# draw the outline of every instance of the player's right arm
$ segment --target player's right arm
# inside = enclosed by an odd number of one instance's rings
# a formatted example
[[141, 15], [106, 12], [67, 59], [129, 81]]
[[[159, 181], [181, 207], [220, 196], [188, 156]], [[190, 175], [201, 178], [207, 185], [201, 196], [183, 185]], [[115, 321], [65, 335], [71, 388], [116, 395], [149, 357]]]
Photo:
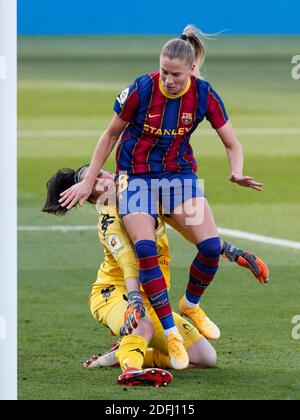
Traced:
[[88, 171], [86, 175], [82, 181], [63, 192], [59, 201], [61, 206], [70, 209], [78, 203], [82, 206], [91, 195], [93, 186], [98, 175], [101, 169], [114, 148], [121, 134], [127, 125], [128, 123], [122, 120], [118, 115], [114, 115], [109, 125], [100, 138], [96, 146]]
[[138, 84], [136, 80], [120, 94], [117, 98], [114, 105], [114, 110], [115, 114], [106, 130], [100, 138], [97, 144], [87, 173], [83, 181], [70, 188], [62, 193], [62, 198], [60, 201], [61, 206], [70, 209], [78, 203], [82, 206], [89, 197], [96, 178], [117, 142], [121, 134], [129, 123], [133, 120], [139, 105]]
[[115, 262], [122, 271], [128, 295], [128, 307], [124, 317], [124, 323], [120, 331], [121, 336], [129, 334], [136, 328], [137, 328], [139, 319], [145, 317], [146, 312], [143, 300], [140, 291], [139, 272], [138, 263], [130, 240], [117, 214], [112, 217], [106, 214], [100, 216], [99, 227], [99, 238], [101, 243], [110, 254]]

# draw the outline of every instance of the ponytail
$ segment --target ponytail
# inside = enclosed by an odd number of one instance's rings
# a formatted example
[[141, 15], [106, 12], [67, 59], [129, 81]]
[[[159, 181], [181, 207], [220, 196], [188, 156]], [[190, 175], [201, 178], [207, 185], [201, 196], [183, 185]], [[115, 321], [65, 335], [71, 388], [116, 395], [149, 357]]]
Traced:
[[194, 62], [196, 66], [194, 72], [196, 77], [201, 77], [200, 72], [205, 60], [206, 51], [203, 39], [209, 37], [205, 34], [199, 29], [193, 25], [187, 25], [183, 31], [183, 36], [187, 37], [187, 42], [193, 47], [194, 51], [194, 58], [195, 56]]
[[196, 65], [194, 72], [194, 75], [199, 78], [201, 77], [200, 71], [204, 63], [206, 51], [203, 39], [205, 38], [209, 39], [209, 36], [204, 33], [193, 25], [187, 25], [184, 29], [182, 35], [178, 38], [168, 41], [163, 48], [161, 55], [166, 56], [171, 59], [178, 58], [185, 60], [189, 66]]

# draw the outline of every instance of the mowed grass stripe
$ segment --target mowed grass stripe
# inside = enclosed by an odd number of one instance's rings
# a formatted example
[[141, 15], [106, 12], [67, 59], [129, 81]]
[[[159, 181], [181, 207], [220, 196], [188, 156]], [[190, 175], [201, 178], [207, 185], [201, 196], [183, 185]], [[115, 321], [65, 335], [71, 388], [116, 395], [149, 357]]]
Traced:
[[[300, 242], [292, 241], [276, 238], [259, 235], [251, 233], [228, 229], [229, 228], [218, 228], [220, 234], [236, 238], [244, 239], [255, 242], [272, 245], [284, 247], [294, 249], [300, 249]], [[80, 225], [76, 226], [68, 225], [56, 225], [52, 226], [19, 226], [18, 229], [19, 232], [77, 232], [95, 231], [97, 229], [96, 226], [90, 225]], [[171, 229], [173, 228], [167, 225], [167, 229]]]

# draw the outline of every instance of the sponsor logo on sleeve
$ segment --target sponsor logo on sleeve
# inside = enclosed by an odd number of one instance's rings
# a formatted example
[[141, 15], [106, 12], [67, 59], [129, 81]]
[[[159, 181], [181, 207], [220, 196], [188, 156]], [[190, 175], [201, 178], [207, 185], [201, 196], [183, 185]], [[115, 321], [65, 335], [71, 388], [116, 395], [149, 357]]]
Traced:
[[110, 250], [112, 254], [116, 257], [122, 248], [123, 248], [120, 238], [114, 235], [113, 236], [109, 236], [108, 240], [107, 238], [107, 243]]
[[117, 99], [121, 107], [122, 109], [129, 95], [129, 88], [126, 88], [119, 96]]

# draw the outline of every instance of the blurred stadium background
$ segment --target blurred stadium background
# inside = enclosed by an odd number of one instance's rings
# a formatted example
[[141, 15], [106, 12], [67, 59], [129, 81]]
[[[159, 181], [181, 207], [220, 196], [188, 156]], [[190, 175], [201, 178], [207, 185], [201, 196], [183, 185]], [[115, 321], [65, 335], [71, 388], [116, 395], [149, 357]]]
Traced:
[[[300, 341], [292, 339], [292, 317], [300, 313], [299, 298], [299, 249], [253, 242], [245, 239], [227, 239], [258, 254], [270, 264], [272, 282], [266, 287], [261, 286], [245, 271], [224, 262], [214, 284], [205, 296], [204, 306], [208, 313], [221, 327], [223, 336], [216, 346], [219, 356], [218, 368], [212, 371], [188, 371], [175, 373], [174, 384], [167, 389], [130, 389], [126, 392], [114, 383], [118, 370], [85, 372], [79, 362], [110, 347], [112, 340], [107, 330], [99, 328], [91, 316], [87, 304], [90, 288], [102, 259], [102, 251], [98, 243], [96, 231], [83, 228], [79, 231], [68, 231], [65, 227], [97, 225], [96, 209], [74, 210], [68, 217], [56, 219], [39, 212], [45, 200], [45, 185], [50, 176], [60, 167], [78, 167], [88, 162], [96, 142], [112, 115], [112, 108], [116, 95], [138, 75], [157, 69], [159, 52], [164, 42], [174, 35], [179, 35], [186, 23], [194, 23], [208, 33], [227, 29], [226, 33], [207, 43], [208, 51], [204, 74], [223, 98], [245, 150], [245, 172], [264, 182], [265, 190], [261, 194], [240, 189], [228, 182], [228, 164], [223, 148], [214, 132], [204, 123], [196, 133], [192, 142], [199, 161], [199, 176], [205, 179], [206, 191], [219, 226], [299, 242], [300, 222], [300, 164], [300, 81], [292, 78], [292, 57], [300, 52], [299, 4], [291, 1], [288, 8], [270, 7], [271, 2], [252, 2], [247, 6], [236, 1], [226, 3], [226, 9], [220, 1], [215, 2], [213, 7], [193, 1], [185, 9], [179, 1], [164, 5], [154, 1], [149, 5], [135, 1], [113, 3], [96, 1], [19, 0], [18, 24], [19, 28], [18, 86], [19, 90], [19, 334], [19, 398], [25, 399], [299, 399], [300, 376], [299, 359]], [[185, 286], [191, 257], [191, 248], [170, 231], [173, 282], [172, 299], [174, 308]], [[107, 163], [107, 168], [114, 170], [114, 158]]]

